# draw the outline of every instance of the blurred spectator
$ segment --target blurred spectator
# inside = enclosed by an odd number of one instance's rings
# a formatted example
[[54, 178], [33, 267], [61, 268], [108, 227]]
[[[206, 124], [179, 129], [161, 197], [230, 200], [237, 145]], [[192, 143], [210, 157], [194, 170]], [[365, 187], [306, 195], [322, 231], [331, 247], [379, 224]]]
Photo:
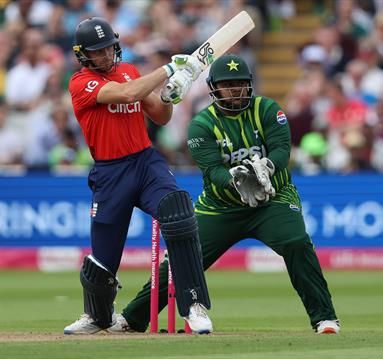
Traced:
[[1, 99], [5, 97], [6, 84], [6, 80], [7, 72], [9, 67], [10, 57], [13, 45], [11, 35], [7, 32], [3, 30], [0, 30], [0, 49], [1, 47], [0, 56], [0, 97]]
[[365, 36], [372, 31], [373, 25], [372, 17], [369, 13], [359, 6], [358, 2], [354, 0], [335, 0], [335, 14], [337, 26], [341, 33], [349, 35], [356, 39], [361, 38]]
[[292, 139], [292, 144], [295, 146], [299, 146], [302, 138], [305, 133], [315, 130], [316, 128], [315, 120], [325, 111], [328, 101], [322, 98], [326, 81], [324, 73], [322, 70], [321, 66], [315, 66], [311, 65], [305, 68], [305, 72], [301, 76], [293, 85], [292, 89], [287, 95], [285, 100], [286, 104], [285, 107], [290, 126]]
[[[91, 7], [90, 10], [94, 16], [95, 15], [100, 16], [106, 19], [120, 36], [121, 38], [132, 33], [138, 25], [140, 21], [140, 15], [133, 4], [134, 1], [110, 0], [94, 0], [88, 3]], [[148, 7], [149, 2], [145, 0], [141, 0], [144, 4], [146, 1]]]
[[309, 44], [304, 46], [301, 51], [299, 55], [300, 64], [304, 69], [308, 70], [317, 69], [317, 68], [321, 69], [326, 66], [327, 59], [327, 55], [326, 51], [322, 45], [316, 44]]
[[30, 117], [27, 133], [27, 146], [28, 150], [24, 155], [24, 161], [29, 168], [48, 168], [49, 163], [48, 154], [56, 145], [60, 144], [63, 140], [66, 129], [71, 127], [70, 115], [67, 107], [63, 103], [59, 102], [53, 105], [47, 117], [43, 116], [44, 112], [35, 113], [35, 115]]
[[325, 155], [327, 154], [328, 148], [327, 141], [321, 133], [317, 132], [308, 132], [303, 136], [299, 147], [295, 150], [294, 155], [294, 159], [295, 165], [303, 174], [308, 175], [316, 175], [326, 171], [325, 160]]
[[383, 70], [379, 68], [379, 54], [375, 45], [375, 44], [368, 40], [361, 40], [358, 53], [358, 58], [365, 62], [367, 66], [367, 70], [363, 77], [361, 81], [361, 91], [363, 95], [363, 99], [370, 105], [376, 103], [378, 99], [382, 97], [383, 93]]
[[64, 2], [59, 2], [55, 7], [55, 12], [58, 12], [62, 22], [62, 26], [65, 33], [73, 39], [75, 30], [78, 23], [82, 20], [92, 15], [90, 5], [92, 1], [84, 0], [67, 0]]
[[27, 111], [32, 109], [37, 106], [37, 102], [45, 87], [48, 78], [52, 70], [52, 66], [42, 60], [44, 39], [43, 35], [39, 29], [29, 28], [24, 34], [22, 40], [21, 49], [18, 62], [15, 66], [11, 68], [7, 75], [6, 82], [6, 99], [12, 108], [23, 111]]
[[343, 143], [345, 147], [349, 153], [349, 160], [345, 167], [344, 166], [341, 170], [342, 173], [353, 173], [363, 171], [372, 171], [373, 169], [370, 163], [370, 149], [367, 143], [367, 140], [363, 132], [354, 129], [352, 130], [346, 131], [343, 137]]
[[41, 28], [45, 26], [49, 20], [53, 10], [53, 5], [51, 1], [45, 0], [13, 0], [8, 5], [5, 10], [5, 26], [13, 26], [17, 27], [21, 31], [28, 27], [39, 27]]
[[49, 159], [49, 164], [51, 169], [70, 170], [74, 169], [81, 170], [88, 170], [93, 163], [94, 162], [87, 147], [79, 147], [76, 136], [74, 131], [69, 128], [65, 128], [62, 134], [63, 137], [61, 142], [55, 146], [50, 150], [48, 155]]
[[22, 156], [24, 148], [24, 144], [23, 139], [19, 132], [11, 126], [8, 120], [8, 110], [6, 105], [3, 100], [0, 100], [0, 166], [9, 165], [22, 164]]
[[359, 129], [364, 126], [366, 122], [368, 109], [365, 103], [359, 100], [353, 99], [348, 99], [343, 90], [339, 78], [328, 80], [326, 87], [326, 92], [327, 96], [331, 102], [331, 105], [326, 114], [326, 119], [329, 130], [335, 130], [341, 133], [350, 129]]
[[374, 27], [372, 32], [370, 33], [369, 37], [370, 43], [374, 44], [379, 56], [378, 64], [380, 68], [383, 68], [383, 11], [381, 11], [376, 14], [374, 18]]
[[301, 140], [304, 134], [312, 130], [312, 124], [314, 119], [314, 115], [312, 108], [313, 96], [307, 89], [308, 82], [302, 78], [300, 80], [295, 82], [292, 89], [286, 97], [286, 105], [285, 106], [286, 114], [289, 120], [292, 142], [293, 146], [299, 146]]
[[326, 90], [326, 95], [330, 101], [330, 106], [325, 115], [325, 120], [327, 127], [328, 152], [327, 161], [327, 169], [340, 172], [350, 172], [355, 166], [355, 150], [362, 142], [358, 138], [359, 142], [354, 141], [354, 137], [350, 138], [350, 133], [361, 133], [361, 136], [364, 136], [363, 131], [367, 125], [368, 109], [367, 105], [359, 100], [347, 98], [340, 83], [340, 78], [327, 81]]
[[351, 97], [358, 98], [370, 106], [375, 104], [383, 94], [383, 70], [378, 67], [378, 63], [379, 59], [377, 49], [371, 44], [366, 42], [362, 42], [358, 58], [351, 61], [347, 64], [345, 73], [342, 77], [342, 85], [346, 95], [350, 98]]
[[296, 12], [295, 2], [291, 0], [268, 0], [267, 3], [268, 14], [269, 16], [270, 27], [269, 27], [271, 31], [280, 31], [283, 27], [283, 20], [288, 20], [294, 16]]
[[373, 136], [372, 140], [371, 153], [371, 163], [374, 168], [379, 172], [383, 172], [383, 99], [381, 98], [376, 105], [375, 112], [376, 117], [371, 122], [372, 137]]
[[365, 94], [362, 85], [363, 79], [366, 74], [368, 70], [368, 66], [364, 60], [358, 59], [354, 59], [349, 62], [346, 66], [346, 70], [344, 74], [341, 75], [341, 84], [344, 92], [347, 97], [351, 99], [356, 99], [364, 101]]
[[356, 57], [357, 51], [357, 41], [351, 36], [347, 34], [341, 34], [336, 24], [323, 26], [316, 30], [314, 34], [314, 43], [321, 45], [326, 52], [326, 60], [324, 68], [325, 73], [329, 76], [333, 76], [337, 73], [344, 71], [346, 64], [352, 59]]

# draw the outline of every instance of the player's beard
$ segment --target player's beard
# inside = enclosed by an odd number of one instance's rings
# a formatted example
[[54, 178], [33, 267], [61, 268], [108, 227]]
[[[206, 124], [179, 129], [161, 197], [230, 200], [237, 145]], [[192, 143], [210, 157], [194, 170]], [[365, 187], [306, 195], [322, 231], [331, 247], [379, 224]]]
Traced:
[[115, 71], [116, 65], [116, 57], [113, 53], [113, 57], [107, 56], [105, 56], [97, 58], [97, 59], [99, 63], [97, 66], [93, 61], [90, 61], [90, 63], [89, 67], [92, 71], [101, 72], [107, 73]]
[[224, 111], [229, 112], [234, 115], [239, 113], [246, 109], [249, 105], [251, 98], [251, 90], [247, 87], [242, 87], [240, 88], [231, 88], [225, 89], [230, 91], [230, 96], [226, 97], [220, 96], [220, 92], [218, 90], [215, 102], [219, 108], [223, 109]]

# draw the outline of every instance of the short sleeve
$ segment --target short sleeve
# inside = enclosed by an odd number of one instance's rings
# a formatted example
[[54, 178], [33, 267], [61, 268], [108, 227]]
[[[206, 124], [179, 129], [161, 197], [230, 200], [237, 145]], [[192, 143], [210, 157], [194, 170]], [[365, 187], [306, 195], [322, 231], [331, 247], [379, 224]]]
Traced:
[[85, 75], [74, 75], [71, 79], [69, 86], [69, 91], [71, 95], [74, 109], [79, 110], [83, 109], [87, 107], [95, 106], [97, 103], [97, 96], [100, 89], [110, 81], [99, 76], [91, 74], [87, 74]]

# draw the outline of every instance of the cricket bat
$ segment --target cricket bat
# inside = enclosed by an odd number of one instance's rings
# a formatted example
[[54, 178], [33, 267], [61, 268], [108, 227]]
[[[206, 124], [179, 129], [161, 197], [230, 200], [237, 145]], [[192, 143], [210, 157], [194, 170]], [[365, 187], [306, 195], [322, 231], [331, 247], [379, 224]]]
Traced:
[[[219, 57], [222, 55], [243, 37], [252, 30], [255, 26], [254, 22], [246, 11], [241, 11], [217, 31], [198, 48], [191, 54], [198, 59], [204, 70]], [[167, 87], [170, 91], [173, 89], [172, 85], [168, 84]]]
[[223, 26], [198, 48], [191, 54], [198, 59], [205, 70], [212, 62], [213, 62], [228, 50], [243, 37], [252, 30], [255, 26], [254, 22], [246, 11], [242, 11], [234, 17]]

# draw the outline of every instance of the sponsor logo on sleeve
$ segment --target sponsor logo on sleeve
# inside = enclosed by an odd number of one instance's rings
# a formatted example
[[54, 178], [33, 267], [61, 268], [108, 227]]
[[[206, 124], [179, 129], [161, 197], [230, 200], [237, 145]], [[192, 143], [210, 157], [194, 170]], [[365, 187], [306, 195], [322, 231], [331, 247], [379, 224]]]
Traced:
[[290, 204], [289, 207], [290, 209], [296, 212], [300, 212], [300, 207], [294, 204]]
[[278, 111], [276, 116], [277, 118], [277, 122], [281, 125], [283, 125], [287, 123], [287, 118], [284, 112], [280, 110], [281, 111]]
[[203, 138], [192, 138], [187, 141], [187, 143], [190, 149], [191, 148], [196, 148], [201, 146], [199, 145], [205, 141], [205, 139]]
[[88, 82], [86, 87], [85, 90], [86, 91], [91, 93], [99, 84], [99, 82], [94, 80], [92, 80]]

